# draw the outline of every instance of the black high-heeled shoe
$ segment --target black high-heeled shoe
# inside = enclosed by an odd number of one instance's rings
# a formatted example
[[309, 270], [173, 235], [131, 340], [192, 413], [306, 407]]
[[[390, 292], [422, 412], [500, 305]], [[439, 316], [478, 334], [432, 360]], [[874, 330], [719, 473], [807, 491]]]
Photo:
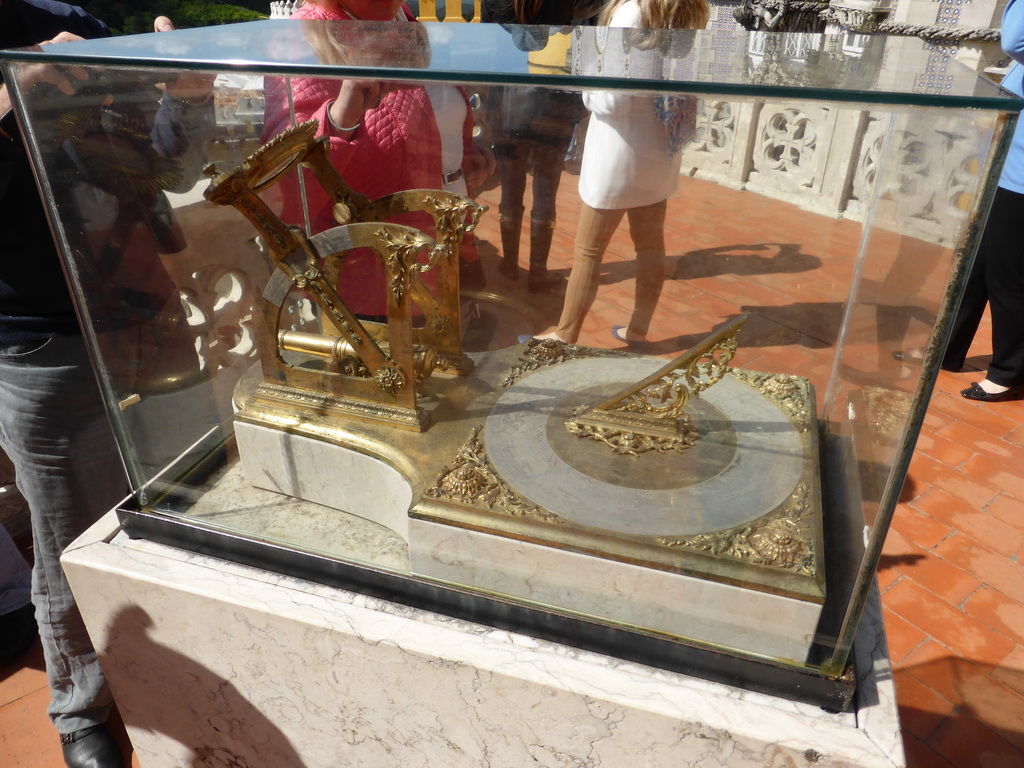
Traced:
[[999, 393], [992, 393], [986, 392], [976, 381], [967, 388], [960, 392], [961, 396], [969, 400], [984, 402], [1000, 402], [1024, 398], [1024, 385], [1017, 385]]

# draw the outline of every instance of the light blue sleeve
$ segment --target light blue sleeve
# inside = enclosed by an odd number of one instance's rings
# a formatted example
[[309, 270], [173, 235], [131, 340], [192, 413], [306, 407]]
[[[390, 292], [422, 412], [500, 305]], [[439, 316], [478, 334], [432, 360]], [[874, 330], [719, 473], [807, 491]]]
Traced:
[[[1024, 95], [1024, 20], [1024, 0], [1009, 0], [1003, 14], [1001, 30], [1001, 43], [1004, 51], [1015, 60], [1001, 83], [1002, 87], [1018, 96]], [[1024, 122], [1019, 119], [1008, 151], [998, 186], [1024, 195]]]
[[1010, 0], [1004, 10], [1001, 25], [1001, 44], [1005, 52], [1018, 62], [1024, 62], [1024, 2], [1020, 0]]

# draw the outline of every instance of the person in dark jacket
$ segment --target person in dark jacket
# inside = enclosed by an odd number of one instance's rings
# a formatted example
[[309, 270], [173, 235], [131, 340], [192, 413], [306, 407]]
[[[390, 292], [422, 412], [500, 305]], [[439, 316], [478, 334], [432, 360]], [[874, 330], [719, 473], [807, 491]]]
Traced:
[[[0, 443], [14, 464], [18, 486], [29, 505], [33, 539], [32, 595], [51, 693], [48, 713], [60, 737], [64, 761], [69, 768], [120, 768], [123, 764], [118, 744], [104, 725], [114, 702], [59, 560], [64, 549], [127, 494], [128, 485], [48, 222], [13, 111], [9, 89], [0, 80], [0, 231], [4, 252], [0, 265]], [[108, 27], [79, 8], [52, 0], [0, 0], [0, 48], [48, 45], [111, 35]], [[39, 67], [31, 71], [39, 82], [20, 82], [23, 91], [57, 87], [66, 94], [74, 92], [75, 82], [56, 82], [56, 68]], [[174, 29], [166, 16], [155, 20], [156, 31]]]

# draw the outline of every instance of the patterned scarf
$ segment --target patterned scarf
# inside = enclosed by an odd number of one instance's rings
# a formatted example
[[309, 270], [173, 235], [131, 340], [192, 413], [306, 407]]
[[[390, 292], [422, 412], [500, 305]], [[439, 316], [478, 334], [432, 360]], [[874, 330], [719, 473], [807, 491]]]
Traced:
[[680, 151], [684, 145], [693, 139], [697, 132], [696, 120], [697, 116], [697, 97], [659, 96], [654, 101], [655, 112], [660, 122], [666, 126], [669, 154], [673, 155]]

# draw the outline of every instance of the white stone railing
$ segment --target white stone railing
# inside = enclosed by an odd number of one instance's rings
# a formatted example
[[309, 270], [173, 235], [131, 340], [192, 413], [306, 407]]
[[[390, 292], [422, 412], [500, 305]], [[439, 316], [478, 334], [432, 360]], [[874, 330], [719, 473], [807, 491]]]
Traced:
[[269, 19], [284, 19], [289, 18], [296, 8], [300, 5], [302, 0], [274, 0], [270, 4], [270, 10]]
[[[867, 214], [866, 202], [879, 178], [886, 186], [878, 194], [896, 229], [938, 243], [951, 239], [964, 215], [964, 202], [979, 183], [978, 175], [985, 172], [980, 157], [989, 149], [983, 138], [992, 128], [975, 122], [984, 118], [956, 112], [925, 109], [881, 112], [836, 102], [785, 102], [709, 99], [702, 102], [696, 139], [684, 149], [683, 173], [793, 203], [825, 215], [863, 220]], [[750, 78], [774, 78], [774, 84], [808, 84], [800, 78], [814, 78], [838, 84], [852, 71], [861, 79], [866, 73], [856, 67], [874, 59], [864, 47], [885, 39], [855, 35], [828, 37], [813, 34], [772, 37], [772, 33], [752, 33], [746, 58]], [[927, 73], [941, 89], [950, 61], [947, 57], [922, 47], [921, 60], [906, 69]], [[881, 168], [882, 157], [895, 158], [896, 168]], [[781, 50], [767, 50], [772, 41], [785, 41]], [[929, 91], [927, 82], [919, 90]]]

